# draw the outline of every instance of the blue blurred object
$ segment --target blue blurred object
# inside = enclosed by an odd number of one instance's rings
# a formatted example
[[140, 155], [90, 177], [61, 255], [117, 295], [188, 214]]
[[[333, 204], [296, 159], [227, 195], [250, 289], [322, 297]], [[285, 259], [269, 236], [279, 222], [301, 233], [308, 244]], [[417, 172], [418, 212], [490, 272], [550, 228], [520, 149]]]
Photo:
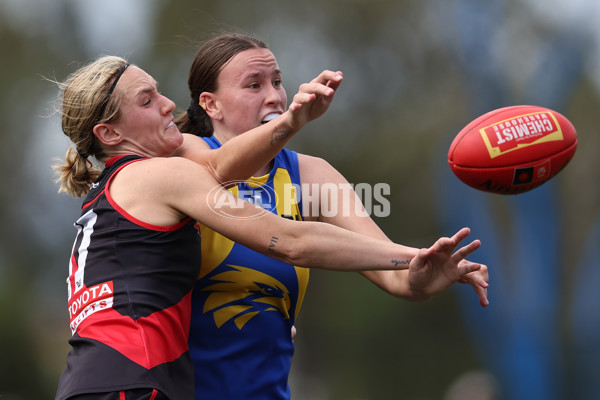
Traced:
[[572, 332], [570, 338], [572, 344], [569, 349], [569, 354], [571, 355], [573, 388], [574, 398], [585, 400], [597, 399], [600, 395], [600, 380], [598, 376], [600, 369], [600, 296], [598, 292], [600, 284], [600, 263], [599, 259], [600, 241], [600, 216], [598, 216], [590, 233], [588, 240], [585, 244], [581, 261], [577, 267], [578, 274], [574, 286], [574, 298], [570, 310]]
[[457, 291], [463, 312], [465, 325], [472, 336], [483, 364], [487, 366], [499, 381], [503, 398], [514, 400], [537, 399], [543, 400], [562, 399], [563, 383], [559, 368], [561, 364], [560, 329], [558, 318], [559, 303], [561, 296], [559, 259], [560, 254], [557, 204], [553, 200], [554, 184], [550, 182], [528, 193], [495, 200], [506, 203], [508, 215], [500, 216], [491, 204], [493, 194], [479, 193], [463, 184], [451, 175], [449, 168], [445, 168], [446, 172], [440, 179], [443, 184], [443, 202], [439, 203], [444, 223], [450, 233], [465, 225], [472, 229], [472, 237], [481, 239], [483, 245], [470, 259], [490, 266], [490, 306], [484, 310], [479, 306], [470, 287], [460, 287]]
[[[483, 365], [497, 378], [503, 400], [533, 400], [586, 399], [599, 398], [600, 381], [596, 376], [600, 366], [600, 296], [596, 294], [600, 278], [598, 255], [600, 240], [600, 217], [587, 245], [574, 292], [576, 296], [571, 311], [572, 346], [565, 346], [564, 329], [561, 322], [562, 305], [569, 303], [570, 288], [564, 286], [563, 243], [564, 231], [561, 227], [561, 208], [555, 179], [530, 192], [514, 196], [503, 196], [476, 191], [462, 184], [440, 160], [446, 161], [447, 148], [456, 133], [449, 133], [447, 146], [435, 162], [441, 191], [439, 208], [445, 230], [451, 232], [468, 225], [472, 230], [472, 237], [481, 239], [482, 246], [471, 259], [489, 265], [491, 286], [489, 294], [491, 304], [486, 310], [478, 306], [471, 289], [459, 286], [457, 290], [467, 329], [472, 336]], [[530, 104], [544, 106], [560, 112], [569, 100], [582, 69], [584, 41], [573, 31], [556, 33], [538, 38], [536, 47], [528, 53], [531, 79], [523, 81], [518, 94], [511, 89], [508, 72], [512, 67], [507, 57], [497, 57], [506, 1], [457, 0], [453, 2], [454, 21], [458, 29], [458, 38], [451, 49], [469, 92], [473, 119], [488, 111], [512, 104]], [[569, 357], [565, 357], [565, 347], [569, 347]]]

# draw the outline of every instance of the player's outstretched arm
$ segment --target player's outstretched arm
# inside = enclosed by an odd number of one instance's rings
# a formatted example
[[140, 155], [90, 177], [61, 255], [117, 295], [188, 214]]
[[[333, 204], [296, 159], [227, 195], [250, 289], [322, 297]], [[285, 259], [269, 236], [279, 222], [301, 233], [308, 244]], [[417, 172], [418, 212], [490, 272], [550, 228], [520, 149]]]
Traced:
[[[337, 198], [338, 203], [333, 205], [339, 212], [326, 216], [320, 212], [322, 206], [319, 202], [315, 205], [309, 202], [314, 200], [306, 200], [303, 205], [308, 212], [307, 218], [329, 223], [352, 231], [383, 240], [391, 241], [370, 216], [365, 216], [364, 208], [355, 192], [351, 190], [349, 194], [341, 192], [329, 198]], [[439, 293], [436, 280], [430, 281], [432, 288], [420, 287], [414, 291], [409, 282], [410, 269], [403, 270], [383, 270], [361, 271], [361, 274], [382, 290], [395, 297], [411, 301], [419, 301]], [[327, 185], [329, 187], [350, 188], [350, 184], [336, 169], [323, 159], [299, 154], [300, 169], [303, 183], [308, 187]], [[481, 265], [478, 269], [463, 276], [458, 282], [470, 284], [474, 289], [482, 306], [488, 306], [487, 291], [489, 277], [486, 265]], [[411, 259], [416, 255], [419, 249], [412, 247], [405, 247], [404, 249]], [[460, 271], [474, 263], [465, 259], [460, 262]], [[310, 215], [311, 210], [318, 210], [316, 215]], [[364, 210], [360, 215], [352, 210]], [[306, 196], [307, 199], [314, 199], [314, 196]], [[332, 204], [324, 204], [331, 209]], [[341, 212], [343, 210], [351, 212]]]
[[[149, 200], [142, 204], [145, 213], [149, 214], [152, 208], [144, 205], [154, 199], [156, 204], [166, 204], [165, 218], [170, 218], [169, 222], [181, 220], [181, 216], [189, 216], [233, 241], [244, 245], [254, 250], [293, 265], [342, 271], [356, 271], [380, 269], [407, 269], [413, 254], [406, 251], [405, 247], [388, 241], [380, 240], [325, 223], [304, 221], [294, 221], [281, 217], [234, 196], [218, 184], [206, 169], [188, 160], [178, 157], [152, 159], [137, 163], [124, 171], [137, 169], [137, 176], [145, 177]], [[168, 213], [169, 208], [181, 215]], [[157, 213], [153, 212], [151, 217], [156, 218]]]
[[343, 80], [342, 72], [324, 71], [310, 82], [302, 84], [299, 89], [288, 109], [278, 117], [243, 134], [230, 139], [219, 149], [212, 151], [202, 139], [193, 135], [184, 134], [184, 144], [172, 155], [183, 157], [205, 166], [219, 183], [223, 184], [228, 182], [248, 179], [254, 173], [272, 160], [298, 131], [302, 129], [307, 123], [316, 119], [325, 113], [333, 101], [334, 95]]

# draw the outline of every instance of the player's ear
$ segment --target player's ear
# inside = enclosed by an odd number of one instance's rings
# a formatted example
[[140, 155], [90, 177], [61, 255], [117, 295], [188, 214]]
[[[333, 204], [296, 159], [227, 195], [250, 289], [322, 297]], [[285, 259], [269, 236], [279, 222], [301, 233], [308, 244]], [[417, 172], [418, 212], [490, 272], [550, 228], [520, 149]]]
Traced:
[[199, 104], [206, 112], [208, 116], [212, 119], [218, 120], [222, 118], [218, 102], [214, 94], [210, 92], [203, 92], [199, 97]]
[[93, 128], [93, 132], [97, 139], [102, 143], [109, 146], [113, 146], [119, 144], [123, 139], [122, 135], [118, 132], [109, 124], [98, 124]]

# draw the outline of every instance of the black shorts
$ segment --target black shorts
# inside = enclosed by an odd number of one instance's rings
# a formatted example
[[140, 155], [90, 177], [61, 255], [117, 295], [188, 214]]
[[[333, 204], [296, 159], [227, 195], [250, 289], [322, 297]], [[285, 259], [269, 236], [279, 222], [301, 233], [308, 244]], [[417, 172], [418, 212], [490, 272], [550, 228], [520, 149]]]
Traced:
[[143, 388], [141, 389], [135, 389], [113, 392], [82, 394], [71, 397], [67, 400], [168, 400], [167, 397], [156, 389]]

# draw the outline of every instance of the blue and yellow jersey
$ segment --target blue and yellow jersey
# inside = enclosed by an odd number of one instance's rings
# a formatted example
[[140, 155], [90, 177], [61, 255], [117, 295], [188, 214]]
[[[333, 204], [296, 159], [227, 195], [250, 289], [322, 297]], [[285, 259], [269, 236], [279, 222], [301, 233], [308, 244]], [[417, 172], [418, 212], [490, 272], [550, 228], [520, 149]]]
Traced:
[[[290, 395], [288, 384], [288, 376], [294, 348], [291, 338], [291, 328], [300, 309], [308, 282], [309, 270], [293, 266], [261, 254], [228, 239], [204, 226], [200, 225], [202, 256], [199, 278], [194, 290], [192, 302], [192, 318], [189, 345], [195, 369], [196, 399], [288, 399]], [[289, 200], [291, 192], [295, 196], [300, 187], [297, 153], [285, 149], [274, 158], [274, 166], [268, 175], [253, 178], [230, 189], [235, 195], [283, 217], [302, 220], [300, 199]], [[213, 137], [204, 139], [213, 148], [219, 147], [220, 143]]]

